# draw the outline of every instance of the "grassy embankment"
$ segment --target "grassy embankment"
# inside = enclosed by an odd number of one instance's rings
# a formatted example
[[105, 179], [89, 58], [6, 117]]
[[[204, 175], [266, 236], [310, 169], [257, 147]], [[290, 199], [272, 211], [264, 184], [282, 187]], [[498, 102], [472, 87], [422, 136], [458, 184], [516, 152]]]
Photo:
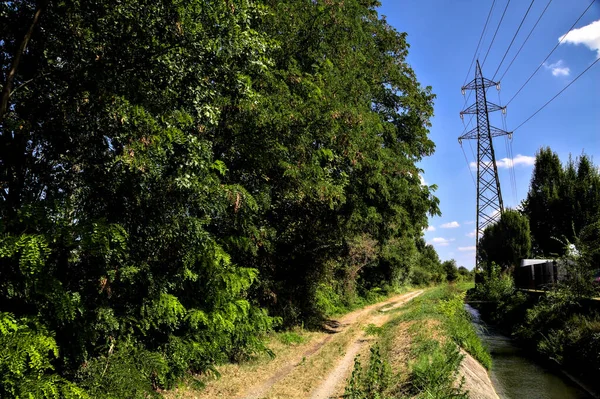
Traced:
[[462, 384], [459, 374], [460, 365], [464, 357], [460, 350], [461, 347], [489, 370], [491, 363], [491, 358], [478, 337], [468, 315], [463, 306], [464, 293], [473, 285], [469, 283], [461, 283], [454, 285], [445, 285], [434, 288], [395, 311], [395, 317], [380, 329], [370, 325], [366, 332], [378, 335], [378, 342], [371, 350], [371, 354], [367, 365], [362, 367], [359, 358], [355, 363], [355, 369], [346, 389], [346, 397], [352, 399], [420, 397], [425, 398], [467, 398], [467, 393]]

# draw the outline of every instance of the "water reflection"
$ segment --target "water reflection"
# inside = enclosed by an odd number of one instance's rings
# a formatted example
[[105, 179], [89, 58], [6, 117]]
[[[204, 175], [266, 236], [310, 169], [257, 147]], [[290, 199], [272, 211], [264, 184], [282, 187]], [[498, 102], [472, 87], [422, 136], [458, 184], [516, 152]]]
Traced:
[[563, 375], [546, 368], [529, 359], [523, 351], [512, 343], [510, 339], [482, 322], [476, 309], [466, 304], [466, 308], [473, 317], [473, 322], [477, 325], [480, 337], [491, 353], [493, 363], [490, 375], [493, 384], [500, 398], [515, 399], [581, 399], [593, 398]]

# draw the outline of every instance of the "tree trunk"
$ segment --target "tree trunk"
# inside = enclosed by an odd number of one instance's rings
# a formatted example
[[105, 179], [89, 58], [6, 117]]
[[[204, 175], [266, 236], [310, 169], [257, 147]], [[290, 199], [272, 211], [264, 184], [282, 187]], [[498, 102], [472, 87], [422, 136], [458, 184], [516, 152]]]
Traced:
[[3, 120], [8, 110], [8, 105], [14, 79], [15, 75], [20, 63], [21, 58], [33, 33], [34, 28], [38, 21], [43, 9], [47, 3], [45, 1], [39, 3], [32, 22], [21, 43], [14, 57], [12, 65], [7, 76], [6, 81], [3, 87], [2, 96], [0, 102], [0, 124]]

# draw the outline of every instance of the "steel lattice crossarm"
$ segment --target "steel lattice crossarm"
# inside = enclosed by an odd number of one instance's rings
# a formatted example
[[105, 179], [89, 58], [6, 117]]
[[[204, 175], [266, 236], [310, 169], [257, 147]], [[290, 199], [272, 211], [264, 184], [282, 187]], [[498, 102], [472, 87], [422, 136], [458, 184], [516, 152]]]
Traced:
[[461, 118], [466, 114], [475, 114], [477, 118], [477, 126], [457, 139], [462, 146], [462, 140], [469, 139], [477, 140], [477, 190], [476, 269], [479, 270], [480, 255], [479, 250], [479, 241], [486, 227], [498, 221], [503, 212], [503, 206], [500, 185], [492, 140], [495, 137], [513, 134], [490, 125], [488, 112], [501, 110], [505, 112], [506, 108], [487, 101], [486, 96], [487, 88], [495, 86], [499, 89], [499, 84], [483, 77], [479, 61], [477, 61], [474, 80], [461, 88], [464, 95], [465, 90], [474, 90], [476, 95], [476, 102], [460, 113]]
[[[477, 102], [460, 112], [461, 117], [465, 114], [476, 114], [478, 113]], [[489, 102], [487, 102], [487, 110], [488, 112], [492, 112], [500, 110], [505, 111], [506, 107], [502, 107], [496, 104]]]
[[[464, 134], [458, 138], [460, 145], [462, 142], [462, 140], [470, 139], [477, 140], [478, 128], [476, 127]], [[511, 137], [512, 139], [512, 132], [507, 132], [501, 129], [497, 128], [493, 126], [490, 126], [490, 133], [493, 139], [493, 137], [508, 135], [510, 139]]]
[[[479, 88], [480, 87], [486, 88], [494, 86], [498, 86], [499, 84], [498, 82], [494, 82], [486, 78], [482, 77], [479, 78], [476, 76], [473, 80], [461, 88], [462, 92], [463, 90], [463, 95], [465, 90], [475, 90]], [[477, 75], [477, 71], [476, 70], [476, 75]]]

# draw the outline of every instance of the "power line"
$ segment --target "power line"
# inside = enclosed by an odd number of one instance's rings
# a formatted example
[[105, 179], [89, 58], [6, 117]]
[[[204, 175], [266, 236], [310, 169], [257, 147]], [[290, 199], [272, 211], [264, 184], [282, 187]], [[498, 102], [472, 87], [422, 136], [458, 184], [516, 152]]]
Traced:
[[470, 174], [471, 175], [474, 186], [476, 186], [476, 182], [472, 171], [466, 154], [462, 145], [462, 143], [460, 146], [462, 151], [469, 170]]
[[528, 83], [531, 79], [544, 64], [551, 55], [558, 47], [563, 41], [568, 34], [575, 26], [583, 16], [595, 2], [595, 0], [592, 1], [575, 22], [571, 27], [567, 33], [567, 34], [563, 35], [560, 40], [556, 45], [550, 52], [542, 62], [519, 89], [513, 97], [508, 101], [506, 105], [508, 106], [521, 91]]
[[586, 72], [599, 61], [600, 61], [600, 58], [598, 58], [582, 72], [572, 81], [561, 90], [553, 97], [542, 106], [523, 122], [514, 129], [513, 132], [514, 132], [531, 119], [551, 102], [563, 92], [571, 85], [576, 81]]
[[513, 37], [498, 66], [491, 80], [494, 81], [494, 79], [504, 61], [518, 34], [525, 20], [535, 1], [536, 0], [532, 0], [526, 12], [519, 25], [517, 30], [513, 36]]
[[[517, 202], [517, 197], [516, 176], [514, 170], [514, 157], [512, 151], [512, 134], [508, 134], [505, 138], [505, 148], [509, 164], [508, 165], [509, 173], [511, 188], [513, 196], [515, 203]], [[504, 111], [501, 117], [503, 131], [507, 131], [506, 113]], [[498, 104], [502, 107], [502, 103], [500, 90], [498, 90]]]
[[541, 19], [552, 2], [552, 0], [549, 0], [546, 6], [539, 17], [527, 36], [519, 49], [504, 72], [498, 81], [502, 81], [504, 77], [520, 53], [524, 46], [525, 45]]
[[468, 79], [470, 72], [472, 68], [478, 51], [482, 40], [484, 36], [488, 23], [494, 7], [495, 3], [496, 0], [493, 0], [491, 7], [489, 12], [483, 29], [481, 34], [475, 51], [468, 71], [465, 78], [463, 85], [463, 87], [466, 83]]
[[[479, 48], [483, 39], [484, 38], [488, 23], [493, 11], [496, 0], [493, 0], [489, 11], [482, 31], [476, 48], [469, 67], [468, 71], [464, 80], [463, 86], [465, 85], [469, 77], [470, 72], [474, 64], [474, 62], [478, 53]], [[471, 95], [470, 91], [468, 95], [465, 99], [463, 106], [464, 109]]]
[[483, 63], [480, 65], [483, 67], [491, 49], [493, 45], [496, 36], [501, 25], [506, 12], [508, 7], [510, 3], [510, 0], [508, 0], [507, 5], [506, 5], [502, 15], [495, 32], [489, 47], [488, 48], [486, 55], [484, 58]]

